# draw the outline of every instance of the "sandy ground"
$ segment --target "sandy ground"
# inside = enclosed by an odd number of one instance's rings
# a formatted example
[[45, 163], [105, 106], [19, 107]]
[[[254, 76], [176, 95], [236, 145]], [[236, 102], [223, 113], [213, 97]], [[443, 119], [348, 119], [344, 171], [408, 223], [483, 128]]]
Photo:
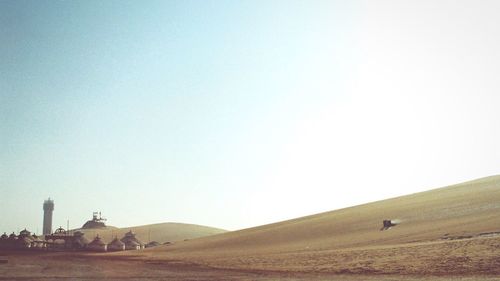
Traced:
[[[478, 237], [420, 242], [392, 245], [358, 247], [345, 249], [321, 250], [308, 250], [260, 254], [256, 253], [240, 253], [236, 256], [219, 254], [208, 257], [201, 255], [194, 258], [190, 253], [185, 256], [173, 254], [170, 258], [178, 258], [185, 261], [193, 261], [208, 267], [224, 269], [234, 269], [246, 271], [279, 272], [290, 274], [298, 273], [315, 275], [320, 273], [329, 276], [343, 275], [380, 276], [417, 276], [421, 278], [437, 277], [456, 278], [460, 277], [483, 278], [500, 276], [500, 236], [483, 237], [479, 235]], [[169, 260], [169, 255], [154, 255], [145, 257], [146, 252], [140, 252], [136, 259], [161, 262]]]
[[317, 272], [302, 273], [298, 272], [283, 272], [248, 270], [228, 270], [206, 267], [179, 261], [148, 261], [125, 257], [110, 257], [106, 255], [99, 255], [75, 253], [46, 253], [42, 254], [32, 253], [2, 253], [8, 256], [9, 263], [0, 265], [0, 280], [42, 280], [46, 281], [57, 280], [134, 280], [138, 281], [153, 280], [190, 280], [194, 281], [203, 280], [251, 280], [260, 281], [283, 280], [298, 281], [341, 280], [350, 281], [359, 280], [388, 281], [405, 280], [409, 281], [416, 280], [433, 280], [437, 281], [460, 280], [466, 281], [485, 280], [500, 280], [500, 277], [482, 275], [462, 276], [419, 275], [381, 274], [333, 274]]

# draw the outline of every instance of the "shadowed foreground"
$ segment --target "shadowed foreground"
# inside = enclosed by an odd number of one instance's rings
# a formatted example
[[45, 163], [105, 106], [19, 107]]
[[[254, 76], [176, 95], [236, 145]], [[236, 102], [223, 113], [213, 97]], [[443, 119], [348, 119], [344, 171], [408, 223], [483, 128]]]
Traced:
[[359, 280], [388, 281], [405, 280], [409, 281], [418, 280], [430, 280], [443, 281], [454, 280], [473, 281], [478, 280], [499, 281], [500, 277], [488, 276], [467, 276], [463, 277], [451, 276], [394, 275], [339, 274], [284, 272], [249, 270], [239, 270], [219, 269], [201, 266], [178, 261], [164, 261], [154, 262], [142, 260], [137, 260], [132, 257], [113, 257], [89, 254], [59, 253], [21, 253], [7, 253], [10, 263], [0, 265], [0, 280], [42, 280], [46, 281], [57, 280], [134, 280], [138, 281], [155, 280], [245, 280], [267, 281], [276, 280], [293, 280], [298, 281], [313, 280], [341, 280], [352, 281]]

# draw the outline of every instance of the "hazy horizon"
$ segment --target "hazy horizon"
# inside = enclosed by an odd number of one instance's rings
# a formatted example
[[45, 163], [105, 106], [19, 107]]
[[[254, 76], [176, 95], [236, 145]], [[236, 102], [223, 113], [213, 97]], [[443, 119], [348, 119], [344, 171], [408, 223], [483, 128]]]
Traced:
[[0, 1], [0, 195], [0, 233], [27, 229], [42, 232], [42, 202], [50, 196], [55, 202], [53, 229], [70, 221], [70, 228], [78, 228], [100, 210], [110, 225], [121, 227], [166, 222], [192, 223], [233, 230], [255, 226], [445, 186], [500, 173], [499, 93], [500, 41], [500, 3], [491, 1], [149, 1]]

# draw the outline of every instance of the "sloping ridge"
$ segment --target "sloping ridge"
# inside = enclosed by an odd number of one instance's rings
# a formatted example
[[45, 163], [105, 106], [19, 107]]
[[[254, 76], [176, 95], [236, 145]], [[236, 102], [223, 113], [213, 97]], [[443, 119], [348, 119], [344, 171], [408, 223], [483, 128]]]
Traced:
[[205, 226], [191, 224], [177, 223], [157, 223], [159, 224], [154, 224], [138, 226], [119, 228], [108, 226], [104, 228], [92, 229], [77, 229], [80, 231], [84, 232], [86, 237], [90, 239], [98, 235], [105, 241], [109, 243], [116, 235], [120, 239], [124, 234], [129, 231], [136, 233], [136, 237], [143, 242], [156, 241], [160, 243], [180, 241], [218, 234], [226, 232], [226, 230]]
[[[383, 246], [441, 240], [447, 238], [470, 236], [500, 231], [500, 176], [493, 176], [447, 187], [328, 212], [263, 226], [226, 233], [160, 247], [142, 252], [144, 256], [158, 258], [198, 260], [208, 259], [214, 260], [245, 255], [267, 255], [287, 253], [299, 253], [305, 251], [321, 251]], [[383, 219], [397, 219], [401, 224], [384, 231], [380, 231]]]

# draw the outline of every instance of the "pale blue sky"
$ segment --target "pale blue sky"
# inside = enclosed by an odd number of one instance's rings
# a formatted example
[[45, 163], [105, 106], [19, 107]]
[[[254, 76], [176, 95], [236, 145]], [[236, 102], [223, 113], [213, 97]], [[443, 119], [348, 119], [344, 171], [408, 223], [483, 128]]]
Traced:
[[4, 215], [0, 221], [0, 231], [11, 231], [26, 227], [41, 231], [42, 203], [49, 196], [55, 200], [54, 226], [65, 225], [68, 218], [73, 228], [80, 226], [95, 211], [102, 211], [111, 225], [126, 226], [172, 221], [210, 225], [233, 230], [263, 224], [413, 192], [498, 173], [500, 165], [498, 122], [500, 105], [498, 74], [500, 59], [499, 5], [494, 2], [382, 1], [1, 1], [0, 6], [0, 210]]

